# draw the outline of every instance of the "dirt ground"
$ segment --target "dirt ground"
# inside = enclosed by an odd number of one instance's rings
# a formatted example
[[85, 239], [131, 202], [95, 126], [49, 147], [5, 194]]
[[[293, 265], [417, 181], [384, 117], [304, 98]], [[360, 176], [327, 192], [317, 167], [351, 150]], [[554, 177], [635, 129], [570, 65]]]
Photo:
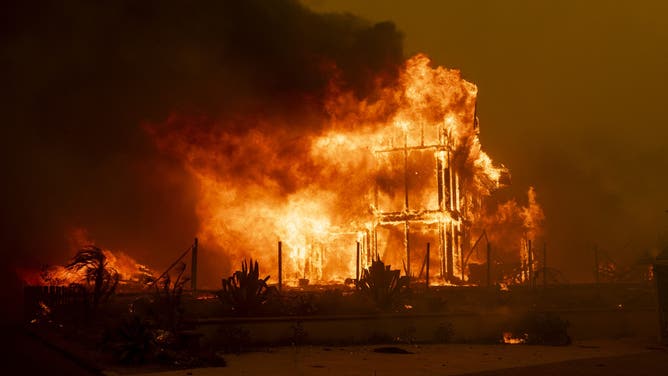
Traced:
[[[272, 348], [267, 351], [225, 356], [227, 367], [184, 370], [144, 374], [155, 376], [263, 375], [281, 376], [286, 375], [365, 375], [460, 375], [465, 374], [498, 375], [594, 375], [598, 374], [615, 375], [661, 374], [668, 369], [668, 350], [647, 341], [629, 339], [625, 340], [584, 341], [561, 347], [514, 345], [472, 345], [458, 344], [444, 345], [396, 346], [412, 353], [398, 354], [379, 353], [372, 351], [380, 346], [312, 347], [290, 347]], [[109, 375], [116, 373], [108, 370]]]

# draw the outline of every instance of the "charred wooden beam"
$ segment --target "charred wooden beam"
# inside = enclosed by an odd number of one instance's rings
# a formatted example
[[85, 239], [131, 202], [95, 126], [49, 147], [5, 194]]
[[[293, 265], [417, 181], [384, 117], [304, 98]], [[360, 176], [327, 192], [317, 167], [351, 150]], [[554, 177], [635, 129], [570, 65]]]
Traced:
[[278, 287], [280, 291], [282, 288], [282, 243], [280, 240], [278, 243]]
[[197, 282], [198, 250], [198, 238], [196, 237], [193, 244], [192, 248], [191, 259], [191, 288], [194, 293], [197, 289]]
[[380, 149], [374, 150], [374, 152], [379, 153], [383, 153], [398, 152], [406, 150], [433, 150], [440, 151], [448, 149], [445, 145], [439, 144], [431, 144], [429, 145], [423, 145], [400, 147], [396, 148], [392, 148]]
[[430, 244], [428, 241], [427, 245], [426, 254], [426, 276], [425, 285], [428, 290], [429, 286], [430, 268]]

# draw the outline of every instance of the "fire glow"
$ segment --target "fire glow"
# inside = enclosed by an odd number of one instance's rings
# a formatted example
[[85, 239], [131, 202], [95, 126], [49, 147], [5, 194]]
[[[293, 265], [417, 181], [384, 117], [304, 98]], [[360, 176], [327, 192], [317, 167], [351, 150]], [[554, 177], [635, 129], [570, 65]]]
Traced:
[[[528, 208], [511, 201], [491, 210], [484, 200], [507, 180], [508, 172], [503, 166], [494, 164], [481, 147], [476, 109], [477, 87], [461, 78], [459, 71], [432, 66], [427, 56], [417, 55], [406, 61], [396, 85], [376, 88], [371, 96], [375, 100], [361, 99], [344, 89], [332, 78], [326, 104], [327, 114], [309, 135], [291, 135], [288, 127], [276, 126], [272, 133], [251, 127], [242, 134], [227, 131], [225, 126], [203, 131], [195, 120], [172, 116], [163, 127], [148, 127], [159, 146], [178, 156], [200, 185], [197, 213], [200, 220], [200, 239], [236, 265], [246, 256], [258, 259], [265, 270], [277, 270], [275, 243], [283, 241], [283, 280], [294, 285], [301, 278], [316, 283], [339, 283], [356, 275], [356, 245], [360, 246], [360, 267], [365, 268], [377, 257], [415, 278], [423, 278], [427, 243], [433, 247], [428, 261], [436, 272], [435, 284], [464, 283], [469, 280], [469, 264], [485, 261], [479, 254], [470, 254], [472, 244], [484, 229], [493, 240], [508, 245], [498, 251], [506, 253], [504, 260], [523, 260], [523, 239], [536, 236], [543, 215], [531, 189]], [[275, 121], [258, 116], [256, 123]]]
[[[134, 288], [143, 285], [147, 277], [152, 277], [156, 273], [149, 267], [139, 263], [130, 256], [121, 251], [114, 251], [107, 249], [102, 249], [105, 259], [105, 268], [111, 271], [117, 272], [119, 276], [119, 286], [122, 290], [125, 287]], [[61, 265], [54, 265], [50, 266], [45, 266], [42, 270], [26, 269], [17, 269], [16, 272], [24, 282], [28, 285], [36, 286], [40, 285], [61, 286], [67, 286], [73, 284], [85, 283], [86, 279], [86, 269], [73, 270]], [[73, 254], [85, 247], [95, 245], [94, 241], [90, 240], [86, 230], [81, 228], [75, 228], [68, 235], [71, 248]]]

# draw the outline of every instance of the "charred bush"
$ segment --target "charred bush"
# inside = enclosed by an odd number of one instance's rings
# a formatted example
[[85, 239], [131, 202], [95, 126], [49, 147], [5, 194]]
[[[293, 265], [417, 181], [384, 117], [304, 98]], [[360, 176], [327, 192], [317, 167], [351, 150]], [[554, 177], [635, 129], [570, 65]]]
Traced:
[[146, 283], [154, 287], [154, 293], [152, 299], [142, 305], [140, 301], [136, 302], [133, 309], [143, 308], [145, 312], [138, 312], [146, 314], [154, 320], [156, 327], [174, 333], [181, 329], [184, 312], [182, 297], [185, 284], [190, 280], [183, 276], [186, 267], [185, 263], [181, 263], [174, 268], [176, 275], [173, 279], [168, 273], [158, 279], [148, 279]]
[[156, 347], [154, 332], [151, 327], [150, 322], [138, 315], [131, 315], [122, 319], [120, 325], [116, 328], [108, 332], [103, 340], [103, 345], [112, 351], [116, 360], [123, 364], [140, 364], [152, 357]]

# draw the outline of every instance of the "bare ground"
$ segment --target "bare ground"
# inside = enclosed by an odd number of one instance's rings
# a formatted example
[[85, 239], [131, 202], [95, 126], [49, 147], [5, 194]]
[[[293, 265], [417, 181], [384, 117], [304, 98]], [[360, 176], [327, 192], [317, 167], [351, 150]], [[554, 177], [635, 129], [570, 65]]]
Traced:
[[274, 376], [289, 375], [376, 375], [457, 375], [468, 374], [491, 375], [608, 375], [626, 375], [659, 374], [668, 370], [668, 353], [664, 347], [657, 346], [648, 341], [628, 339], [577, 342], [570, 346], [559, 347], [514, 345], [468, 345], [462, 344], [440, 345], [398, 346], [413, 354], [390, 354], [373, 352], [374, 346], [319, 347], [312, 346], [271, 348], [267, 351], [225, 356], [227, 367], [193, 369], [144, 374], [169, 376], [194, 375], [198, 376], [219, 375], [270, 375]]

